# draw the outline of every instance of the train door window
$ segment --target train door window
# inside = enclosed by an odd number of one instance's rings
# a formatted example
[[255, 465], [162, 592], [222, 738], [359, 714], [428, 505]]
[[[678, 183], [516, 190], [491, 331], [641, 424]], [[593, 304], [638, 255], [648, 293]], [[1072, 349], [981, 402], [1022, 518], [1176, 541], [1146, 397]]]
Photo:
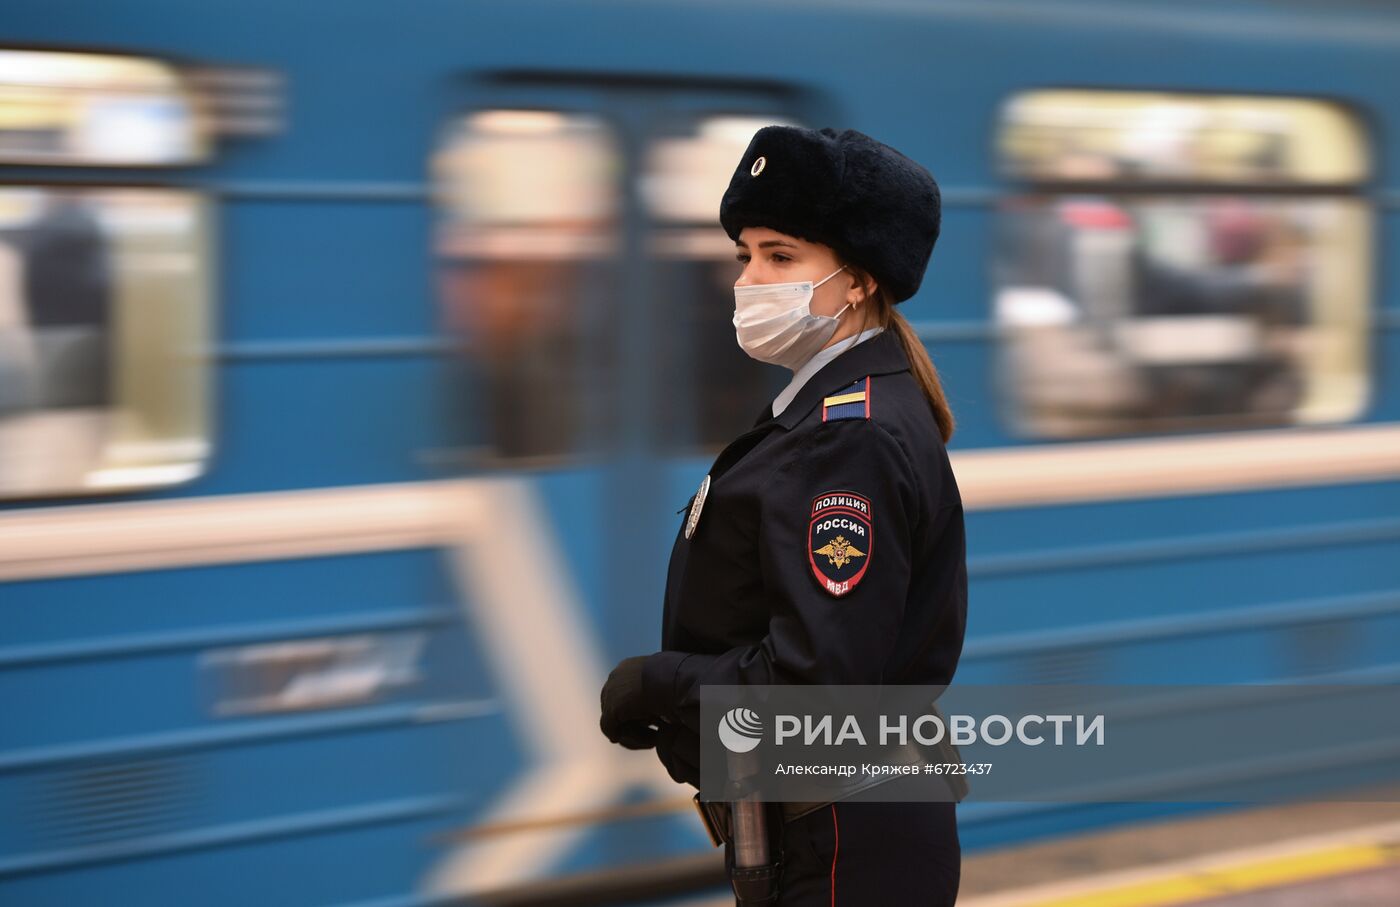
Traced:
[[509, 458], [554, 458], [599, 450], [607, 436], [612, 312], [617, 293], [620, 151], [614, 131], [596, 115], [532, 109], [497, 109], [472, 112], [449, 123], [431, 162], [438, 213], [434, 240], [448, 329], [466, 354], [454, 364], [473, 373], [452, 385], [459, 396], [460, 424], [484, 426], [490, 438], [474, 439], [493, 456]]
[[1366, 136], [1355, 117], [1337, 105], [1311, 99], [1040, 89], [1015, 96], [1002, 107], [997, 140], [1000, 169], [1018, 188], [997, 209], [993, 271], [1001, 397], [1011, 424], [1026, 436], [1065, 437], [1345, 421], [1359, 416], [1369, 394], [1370, 208], [1360, 192], [1370, 172]]
[[655, 266], [655, 300], [664, 310], [658, 320], [666, 329], [657, 332], [658, 358], [669, 366], [657, 372], [664, 386], [656, 416], [666, 448], [685, 450], [718, 448], [746, 427], [781, 387], [773, 387], [775, 370], [746, 356], [734, 340], [732, 291], [742, 267], [735, 259], [735, 246], [718, 223], [719, 204], [737, 163], [757, 129], [769, 124], [796, 125], [782, 117], [722, 114], [703, 116], [673, 114], [659, 125], [648, 147], [639, 189], [651, 220], [650, 256]]
[[[207, 348], [210, 334], [208, 203], [196, 193], [162, 188], [63, 188], [32, 184], [0, 186], [0, 498], [26, 498], [152, 487], [190, 480], [201, 472], [209, 451]], [[197, 162], [206, 154], [206, 124], [181, 74], [165, 63], [129, 57], [0, 49], [0, 164], [156, 166]]]
[[212, 123], [184, 75], [163, 61], [128, 56], [34, 50], [0, 49], [0, 159], [7, 163], [58, 165], [128, 165], [153, 166], [192, 163], [206, 158], [209, 150]]

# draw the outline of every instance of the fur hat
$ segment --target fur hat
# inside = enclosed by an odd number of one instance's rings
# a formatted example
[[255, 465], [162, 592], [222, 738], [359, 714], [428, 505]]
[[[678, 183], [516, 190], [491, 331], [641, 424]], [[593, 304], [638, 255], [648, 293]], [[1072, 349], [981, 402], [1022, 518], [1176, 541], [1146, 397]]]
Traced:
[[812, 129], [772, 125], [757, 130], [744, 154], [721, 201], [720, 222], [731, 239], [737, 240], [743, 227], [759, 226], [830, 246], [846, 259], [870, 272], [896, 303], [911, 297], [918, 289], [940, 230], [941, 204], [939, 187], [928, 170], [908, 157], [856, 130]]

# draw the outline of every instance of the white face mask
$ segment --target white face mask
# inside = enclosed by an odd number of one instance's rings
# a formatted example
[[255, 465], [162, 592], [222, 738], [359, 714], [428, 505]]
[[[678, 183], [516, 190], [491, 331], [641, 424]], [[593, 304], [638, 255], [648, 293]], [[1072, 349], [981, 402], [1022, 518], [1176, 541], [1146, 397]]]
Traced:
[[831, 316], [815, 315], [809, 310], [814, 290], [847, 266], [843, 266], [818, 282], [800, 281], [734, 287], [736, 309], [733, 320], [739, 345], [751, 358], [785, 367], [795, 371], [823, 347], [837, 329], [839, 317], [850, 304]]

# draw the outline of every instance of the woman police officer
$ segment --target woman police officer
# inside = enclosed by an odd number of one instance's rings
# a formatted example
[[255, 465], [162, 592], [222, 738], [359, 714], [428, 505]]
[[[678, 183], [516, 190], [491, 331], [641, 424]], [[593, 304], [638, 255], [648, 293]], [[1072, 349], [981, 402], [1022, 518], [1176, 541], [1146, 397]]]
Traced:
[[[961, 653], [966, 615], [966, 567], [962, 503], [945, 447], [955, 425], [935, 368], [908, 322], [892, 308], [918, 290], [940, 227], [940, 193], [926, 168], [858, 131], [769, 126], [755, 133], [723, 197], [719, 216], [745, 267], [735, 287], [737, 342], [752, 357], [794, 370], [792, 381], [746, 432], [720, 452], [678, 529], [666, 581], [661, 652], [622, 660], [603, 687], [601, 729], [612, 741], [634, 749], [653, 747], [674, 780], [699, 786], [699, 686], [705, 684], [949, 684]], [[838, 800], [781, 823], [778, 904], [952, 904], [960, 881], [960, 854], [954, 802], [883, 802]]]

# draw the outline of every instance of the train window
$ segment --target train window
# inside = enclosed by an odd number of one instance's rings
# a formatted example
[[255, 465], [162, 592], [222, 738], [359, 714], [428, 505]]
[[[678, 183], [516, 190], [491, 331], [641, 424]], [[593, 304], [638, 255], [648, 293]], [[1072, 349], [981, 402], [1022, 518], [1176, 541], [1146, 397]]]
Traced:
[[1298, 98], [1180, 95], [1163, 93], [1074, 90], [1038, 90], [1014, 96], [1003, 107], [998, 138], [1001, 170], [1010, 177], [1057, 182], [1112, 180], [1115, 184], [1158, 182], [1244, 186], [1353, 185], [1368, 177], [1368, 149], [1360, 123], [1343, 108], [1327, 102]]
[[1194, 96], [1102, 91], [1034, 91], [1012, 98], [1002, 109], [998, 145], [1002, 172], [1020, 184], [997, 208], [993, 260], [1000, 391], [1010, 422], [1027, 436], [1064, 437], [1344, 421], [1360, 414], [1369, 393], [1367, 317], [1370, 294], [1371, 213], [1359, 190], [1370, 169], [1364, 131], [1348, 113], [1335, 105], [1304, 99]]
[[639, 188], [651, 216], [651, 253], [660, 287], [654, 298], [665, 310], [660, 321], [668, 327], [657, 336], [657, 354], [668, 367], [657, 370], [666, 387], [658, 396], [656, 419], [667, 447], [680, 450], [718, 448], [750, 424], [763, 405], [775, 395], [774, 370], [746, 356], [734, 341], [732, 287], [742, 267], [735, 261], [735, 246], [718, 224], [719, 203], [739, 160], [756, 130], [769, 124], [796, 125], [782, 118], [745, 115], [715, 115], [699, 119], [690, 116], [665, 123], [649, 146]]
[[199, 474], [208, 452], [207, 373], [201, 352], [208, 344], [210, 311], [205, 248], [208, 219], [203, 201], [190, 192], [156, 189], [75, 189], [0, 186], [0, 496], [11, 498], [156, 486], [188, 480]]
[[434, 241], [448, 326], [466, 353], [458, 365], [471, 372], [453, 385], [460, 397], [461, 423], [484, 426], [490, 437], [480, 442], [502, 458], [551, 457], [600, 449], [608, 431], [610, 378], [609, 336], [617, 284], [620, 154], [614, 133], [600, 117], [551, 111], [502, 109], [475, 112], [450, 122], [431, 162], [438, 214]]
[[174, 68], [160, 61], [124, 56], [29, 50], [0, 49], [0, 162], [57, 165], [175, 165], [203, 160], [209, 147], [209, 123], [197, 98]]

